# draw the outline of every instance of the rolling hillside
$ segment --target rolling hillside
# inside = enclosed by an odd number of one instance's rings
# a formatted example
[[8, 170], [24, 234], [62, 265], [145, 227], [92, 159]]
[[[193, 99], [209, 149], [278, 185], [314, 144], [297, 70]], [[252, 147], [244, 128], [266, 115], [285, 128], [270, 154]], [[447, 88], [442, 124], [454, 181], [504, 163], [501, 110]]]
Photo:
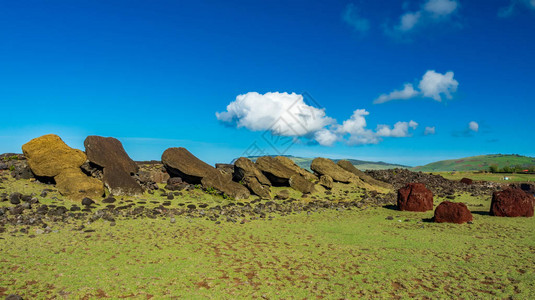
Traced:
[[[393, 164], [382, 162], [375, 162], [367, 161], [352, 159], [345, 159], [352, 163], [356, 168], [363, 171], [366, 170], [378, 170], [400, 168], [411, 168], [407, 166], [397, 164]], [[313, 159], [314, 158], [294, 157], [296, 156], [287, 155], [287, 157], [293, 160], [296, 164], [302, 168], [310, 170], [310, 165]], [[247, 157], [253, 161], [255, 161], [259, 156], [251, 156]], [[336, 162], [342, 159], [331, 159]], [[232, 163], [235, 161], [233, 159]]]
[[501, 168], [508, 166], [512, 166], [519, 165], [526, 168], [535, 165], [535, 158], [533, 157], [522, 156], [514, 154], [510, 155], [496, 154], [491, 155], [483, 155], [450, 160], [445, 160], [432, 163], [422, 166], [412, 168], [413, 171], [433, 172], [448, 171], [470, 171], [489, 170], [489, 167], [494, 164]]

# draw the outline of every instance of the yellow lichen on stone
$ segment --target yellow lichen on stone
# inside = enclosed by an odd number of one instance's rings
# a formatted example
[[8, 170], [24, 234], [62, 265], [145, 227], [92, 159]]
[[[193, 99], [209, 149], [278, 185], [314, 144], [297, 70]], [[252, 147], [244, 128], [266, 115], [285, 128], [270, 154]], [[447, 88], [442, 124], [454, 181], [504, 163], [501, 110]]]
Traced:
[[68, 169], [70, 170], [65, 170], [59, 175], [55, 177], [56, 185], [59, 192], [63, 195], [72, 199], [81, 199], [85, 197], [93, 198], [93, 199], [102, 197], [104, 193], [104, 188], [103, 183], [99, 180], [95, 178], [89, 177], [82, 172], [81, 170], [77, 169]]
[[59, 136], [53, 134], [49, 134], [34, 139], [23, 145], [22, 150], [33, 173], [39, 176], [53, 177], [59, 175], [64, 170], [69, 169], [78, 168], [86, 161], [86, 157], [85, 153], [77, 149], [73, 149], [64, 143]]

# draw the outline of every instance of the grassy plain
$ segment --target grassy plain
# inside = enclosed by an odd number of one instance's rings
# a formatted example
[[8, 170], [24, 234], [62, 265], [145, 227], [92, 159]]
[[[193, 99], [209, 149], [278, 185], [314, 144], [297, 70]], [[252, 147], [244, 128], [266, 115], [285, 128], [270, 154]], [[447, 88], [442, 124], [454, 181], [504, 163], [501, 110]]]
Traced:
[[[490, 195], [478, 198], [465, 195], [457, 195], [456, 201], [467, 202], [474, 215], [474, 224], [437, 224], [428, 222], [434, 213], [399, 212], [388, 207], [367, 207], [339, 210], [327, 209], [314, 212], [296, 212], [287, 216], [271, 215], [274, 219], [254, 220], [243, 223], [215, 223], [206, 219], [177, 216], [173, 223], [167, 218], [118, 219], [113, 224], [102, 219], [92, 223], [73, 220], [63, 223], [51, 224], [53, 232], [39, 235], [34, 227], [26, 234], [18, 231], [20, 226], [7, 225], [0, 237], [0, 295], [18, 294], [27, 299], [62, 298], [67, 299], [130, 298], [141, 299], [160, 298], [208, 299], [261, 298], [265, 299], [344, 298], [508, 298], [527, 299], [535, 297], [535, 218], [502, 218], [489, 216]], [[172, 202], [203, 200], [226, 201], [219, 197], [201, 198], [201, 191], [194, 192]], [[29, 190], [34, 183], [25, 183]], [[444, 199], [434, 199], [436, 205]], [[84, 230], [77, 229], [83, 224]]]

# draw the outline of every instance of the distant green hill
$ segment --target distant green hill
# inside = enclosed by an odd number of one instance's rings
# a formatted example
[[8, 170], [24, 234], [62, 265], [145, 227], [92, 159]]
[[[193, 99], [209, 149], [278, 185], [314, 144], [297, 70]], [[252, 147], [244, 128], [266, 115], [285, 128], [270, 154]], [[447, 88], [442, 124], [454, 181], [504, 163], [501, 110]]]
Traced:
[[445, 160], [432, 163], [422, 166], [412, 168], [413, 171], [433, 172], [448, 171], [470, 171], [489, 170], [490, 165], [496, 165], [500, 168], [519, 165], [526, 168], [535, 165], [535, 158], [533, 157], [522, 156], [514, 154], [511, 155], [495, 154], [493, 155], [483, 155], [450, 160]]
[[[363, 171], [366, 170], [378, 170], [400, 168], [411, 168], [407, 166], [397, 164], [393, 164], [382, 162], [377, 162], [367, 161], [352, 159], [345, 159], [352, 163], [356, 168]], [[302, 168], [310, 170], [311, 161], [315, 158], [309, 158], [299, 157], [288, 155], [284, 155], [293, 160], [296, 164]], [[255, 161], [260, 156], [250, 156], [246, 158], [253, 160], [251, 161]], [[343, 159], [331, 159], [335, 162]], [[271, 156], [276, 156], [275, 154]], [[235, 161], [233, 159], [232, 163]]]

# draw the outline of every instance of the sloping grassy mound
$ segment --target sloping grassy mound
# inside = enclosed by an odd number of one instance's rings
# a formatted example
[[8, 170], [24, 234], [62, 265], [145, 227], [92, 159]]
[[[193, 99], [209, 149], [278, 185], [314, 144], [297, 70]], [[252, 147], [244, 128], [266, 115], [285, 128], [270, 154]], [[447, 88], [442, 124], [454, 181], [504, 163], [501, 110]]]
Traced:
[[519, 165], [523, 167], [529, 167], [535, 165], [535, 158], [531, 157], [516, 155], [508, 155], [497, 154], [493, 155], [485, 155], [469, 157], [457, 159], [440, 161], [428, 164], [424, 166], [420, 166], [410, 169], [414, 171], [430, 172], [449, 171], [472, 171], [483, 170], [487, 171], [491, 165], [496, 165], [500, 168]]

